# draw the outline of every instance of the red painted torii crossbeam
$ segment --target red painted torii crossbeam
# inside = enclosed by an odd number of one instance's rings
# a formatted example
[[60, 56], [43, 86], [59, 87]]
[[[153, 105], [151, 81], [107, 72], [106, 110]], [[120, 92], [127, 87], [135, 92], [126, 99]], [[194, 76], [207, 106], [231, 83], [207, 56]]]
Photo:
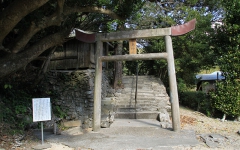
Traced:
[[196, 21], [196, 19], [194, 19], [182, 25], [175, 26], [171, 27], [171, 35], [173, 36], [177, 36], [185, 34], [195, 29]]
[[[105, 41], [109, 41], [126, 40], [134, 38], [150, 38], [164, 36], [170, 35], [171, 36], [177, 36], [185, 34], [195, 29], [196, 19], [194, 19], [182, 25], [173, 26], [168, 28], [162, 28], [152, 29], [140, 30], [124, 31], [108, 33], [99, 33], [98, 35], [103, 42]], [[89, 43], [93, 43], [96, 42], [96, 38], [97, 34], [95, 33], [90, 34], [88, 33], [82, 32], [78, 30], [75, 30], [76, 34], [76, 38], [81, 41]]]

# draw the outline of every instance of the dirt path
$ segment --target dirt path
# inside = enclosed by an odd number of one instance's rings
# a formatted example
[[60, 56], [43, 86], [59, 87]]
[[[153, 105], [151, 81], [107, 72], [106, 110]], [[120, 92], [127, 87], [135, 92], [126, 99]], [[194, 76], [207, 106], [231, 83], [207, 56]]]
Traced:
[[[234, 121], [229, 121], [221, 122], [220, 119], [216, 119], [210, 118], [203, 114], [199, 112], [193, 111], [183, 107], [180, 108], [181, 122], [181, 128], [184, 129], [190, 129], [195, 131], [198, 139], [201, 143], [201, 145], [194, 148], [195, 149], [213, 149], [232, 150], [230, 149], [236, 150], [240, 149], [240, 135], [237, 133], [240, 129], [240, 122]], [[209, 148], [201, 137], [201, 135], [210, 135], [208, 134], [217, 135], [215, 134], [220, 135], [224, 137], [222, 140], [214, 142], [218, 144], [219, 145], [215, 148]]]
[[218, 119], [216, 119], [210, 118], [203, 114], [199, 112], [190, 110], [186, 108], [182, 107], [180, 109], [181, 120], [182, 124], [181, 122], [182, 129], [193, 129], [196, 133], [197, 134], [212, 133], [216, 133], [226, 135], [237, 135], [237, 131], [239, 131], [240, 129], [240, 122], [232, 121], [228, 121], [222, 122]]

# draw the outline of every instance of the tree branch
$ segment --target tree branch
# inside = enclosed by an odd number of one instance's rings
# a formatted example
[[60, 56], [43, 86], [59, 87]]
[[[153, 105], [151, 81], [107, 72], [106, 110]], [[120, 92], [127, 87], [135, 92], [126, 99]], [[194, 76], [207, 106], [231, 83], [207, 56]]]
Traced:
[[58, 7], [57, 8], [59, 16], [61, 14], [62, 14], [64, 6], [65, 0], [57, 0]]
[[0, 42], [1, 44], [3, 40], [11, 30], [15, 27], [18, 22], [28, 14], [33, 11], [45, 4], [45, 3], [49, 1], [50, 0], [15, 0], [0, 14], [0, 32], [1, 30], [0, 38]]
[[65, 0], [58, 0], [58, 3], [56, 11], [50, 16], [48, 17], [44, 17], [41, 22], [37, 23], [32, 22], [29, 28], [18, 37], [14, 43], [14, 45], [12, 45], [11, 50], [12, 53], [17, 53], [21, 51], [26, 45], [29, 41], [36, 33], [45, 28], [56, 25], [57, 26], [59, 26], [63, 20], [62, 17], [63, 8]]
[[118, 15], [112, 11], [108, 9], [105, 9], [97, 7], [92, 6], [80, 7], [76, 7], [72, 8], [67, 6], [65, 6], [64, 10], [64, 14], [67, 15], [78, 12], [82, 12], [97, 13], [105, 14], [109, 16], [114, 19], [123, 20], [125, 19], [123, 18], [122, 18]]
[[58, 6], [56, 11], [52, 15], [48, 17], [44, 17], [41, 22], [37, 23], [32, 22], [31, 26], [21, 35], [18, 37], [15, 43], [11, 48], [11, 52], [13, 53], [17, 53], [21, 51], [29, 41], [36, 33], [45, 28], [56, 25], [57, 26], [59, 26], [63, 20], [64, 19], [62, 19], [65, 14], [65, 16], [78, 12], [93, 12], [105, 14], [115, 19], [123, 19], [110, 10], [100, 8], [96, 7], [82, 7], [72, 8], [65, 6], [65, 8], [63, 8], [64, 6], [64, 1], [66, 0], [58, 0]]
[[8, 50], [10, 49], [5, 48], [4, 46], [0, 44], [0, 51], [3, 51], [7, 53], [12, 53]]
[[30, 62], [36, 58], [43, 52], [51, 47], [58, 45], [59, 45], [65, 42], [65, 38], [69, 33], [71, 31], [67, 30], [65, 30], [58, 33], [53, 34], [44, 38], [32, 46], [27, 49], [23, 52], [16, 54], [12, 54], [0, 59], [0, 78], [5, 76], [12, 72], [16, 71], [20, 69], [24, 66], [25, 66]]

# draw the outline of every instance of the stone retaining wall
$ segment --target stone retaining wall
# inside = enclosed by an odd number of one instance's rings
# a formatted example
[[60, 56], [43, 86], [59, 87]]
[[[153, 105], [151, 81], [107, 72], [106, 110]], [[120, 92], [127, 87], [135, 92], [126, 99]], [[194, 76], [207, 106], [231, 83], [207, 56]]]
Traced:
[[[93, 98], [94, 90], [94, 80], [95, 70], [91, 69], [86, 70], [70, 71], [49, 71], [45, 78], [42, 82], [43, 90], [42, 90], [45, 95], [50, 95], [51, 101], [53, 105], [53, 111], [56, 116], [62, 117], [66, 120], [79, 120], [83, 123], [85, 127], [91, 127], [92, 125], [93, 114], [94, 102]], [[102, 92], [102, 97], [106, 97], [106, 92], [109, 87], [109, 83], [107, 77], [103, 73]]]

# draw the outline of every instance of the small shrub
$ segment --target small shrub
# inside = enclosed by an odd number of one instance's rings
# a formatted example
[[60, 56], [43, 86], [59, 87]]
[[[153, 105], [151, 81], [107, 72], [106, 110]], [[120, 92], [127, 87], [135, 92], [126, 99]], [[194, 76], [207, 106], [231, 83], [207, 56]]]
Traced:
[[30, 123], [28, 119], [27, 121], [26, 118], [27, 116], [31, 116], [31, 106], [31, 98], [32, 96], [22, 89], [16, 88], [18, 87], [10, 84], [4, 84], [4, 85], [0, 87], [0, 96], [1, 94], [0, 103], [0, 108], [1, 106], [0, 113], [0, 122], [3, 122], [10, 125], [10, 127], [11, 131], [16, 132], [20, 132], [24, 130], [26, 126]]
[[66, 112], [63, 111], [61, 107], [56, 105], [57, 106], [53, 106], [53, 113], [58, 117], [62, 119], [63, 119], [67, 116]]
[[203, 92], [199, 91], [186, 91], [184, 92], [179, 92], [179, 100], [182, 105], [190, 108], [194, 110], [199, 111], [207, 115], [208, 116], [213, 116], [215, 111], [215, 110], [213, 106], [212, 102], [209, 96]]
[[209, 95], [211, 95], [211, 98], [214, 103], [214, 107], [219, 110], [223, 112], [227, 115], [229, 116], [236, 117], [240, 116], [240, 96], [239, 92], [240, 86], [239, 82], [234, 82], [234, 80], [230, 81], [219, 82], [217, 83], [217, 87], [218, 87], [216, 92], [213, 92]]

